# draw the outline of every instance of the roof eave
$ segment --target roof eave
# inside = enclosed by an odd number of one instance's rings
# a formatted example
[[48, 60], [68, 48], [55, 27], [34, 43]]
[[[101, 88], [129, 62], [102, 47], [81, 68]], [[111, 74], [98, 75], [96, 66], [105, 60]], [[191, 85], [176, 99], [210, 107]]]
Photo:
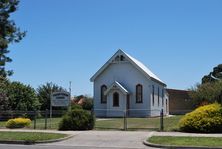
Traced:
[[119, 90], [125, 95], [129, 94], [129, 91], [120, 84], [120, 83], [116, 81], [105, 91], [105, 95], [107, 95], [113, 88], [115, 84]]
[[160, 81], [156, 79], [151, 77], [151, 81], [152, 80], [163, 85], [165, 88], [167, 85], [165, 83]]
[[91, 82], [94, 82], [97, 77], [104, 71], [111, 61], [116, 55], [117, 54], [123, 50], [121, 50], [119, 49], [106, 63], [93, 75], [90, 79]]

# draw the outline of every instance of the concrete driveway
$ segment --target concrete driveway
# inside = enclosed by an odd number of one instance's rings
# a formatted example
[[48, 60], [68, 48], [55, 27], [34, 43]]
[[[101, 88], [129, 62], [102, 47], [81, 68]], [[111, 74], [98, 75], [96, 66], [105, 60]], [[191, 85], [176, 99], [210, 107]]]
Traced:
[[144, 139], [145, 139], [149, 136], [150, 132], [135, 131], [135, 132], [115, 131], [83, 131], [79, 132], [68, 132], [66, 133], [71, 133], [75, 135], [74, 137], [64, 141], [60, 142], [52, 143], [48, 144], [44, 144], [41, 146], [71, 146], [77, 148], [114, 148], [137, 149], [141, 149], [150, 148], [148, 147], [147, 147], [142, 143]]

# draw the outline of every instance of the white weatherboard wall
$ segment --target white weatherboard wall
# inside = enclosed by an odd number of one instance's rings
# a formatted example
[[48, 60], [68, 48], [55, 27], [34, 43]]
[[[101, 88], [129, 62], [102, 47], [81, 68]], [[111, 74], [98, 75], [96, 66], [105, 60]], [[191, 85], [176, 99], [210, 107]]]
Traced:
[[[151, 116], [160, 116], [160, 112], [163, 108], [164, 111], [166, 111], [165, 108], [165, 100], [163, 106], [162, 105], [162, 91], [163, 89], [165, 93], [165, 89], [164, 86], [160, 85], [157, 83], [153, 81], [152, 85], [151, 84], [150, 89], [153, 90], [153, 87], [151, 87], [154, 86], [154, 104], [153, 104], [152, 90], [150, 96], [151, 98], [150, 102], [151, 104]], [[159, 89], [159, 106], [158, 103], [158, 87]]]
[[[126, 109], [126, 95], [124, 95], [121, 91], [117, 90], [114, 90], [110, 92], [107, 97], [107, 113], [106, 113], [107, 115], [105, 116], [110, 117], [122, 117], [124, 116], [124, 112]], [[119, 107], [113, 107], [113, 100], [112, 102], [113, 94], [115, 92], [119, 93]]]
[[[97, 78], [94, 83], [94, 89], [95, 109], [106, 109], [107, 105], [108, 104], [101, 104], [100, 99], [100, 89], [103, 84], [107, 86], [109, 86], [113, 84], [113, 82], [117, 81], [123, 85], [130, 93], [130, 109], [132, 109], [132, 114], [133, 113], [139, 113], [138, 109], [144, 110], [148, 110], [146, 111], [147, 113], [145, 114], [149, 114], [150, 104], [149, 93], [150, 95], [149, 83], [150, 85], [151, 80], [149, 80], [143, 75], [134, 67], [129, 63], [125, 62], [121, 62], [123, 63], [113, 63], [98, 77]], [[138, 84], [142, 84], [143, 86], [143, 96], [144, 98], [143, 103], [136, 103], [135, 92], [137, 83]], [[108, 98], [108, 100], [112, 101], [112, 98]], [[135, 110], [134, 112], [133, 110], [134, 108]]]
[[[144, 72], [133, 64], [131, 61], [132, 57], [126, 57], [126, 60], [117, 62], [112, 60], [116, 57], [115, 56], [119, 54], [120, 56], [123, 52], [124, 57], [125, 56], [123, 51], [119, 50], [103, 67], [97, 73], [95, 78], [91, 79], [94, 83], [94, 109], [97, 117], [117, 117], [122, 116], [118, 111], [124, 111], [126, 107], [126, 103], [127, 97], [120, 90], [116, 90], [120, 96], [120, 107], [113, 107], [113, 91], [109, 91], [107, 98], [107, 103], [105, 104], [101, 103], [101, 86], [105, 84], [108, 88], [116, 81], [122, 85], [129, 93], [130, 99], [130, 103], [129, 112], [130, 116], [159, 116], [162, 108], [166, 111], [165, 102], [164, 103], [164, 107], [162, 107], [162, 89], [166, 90], [165, 89], [165, 84], [160, 82], [150, 77]], [[141, 84], [143, 87], [143, 103], [136, 103], [136, 85]], [[152, 85], [156, 86], [155, 87], [155, 105], [152, 104]], [[158, 86], [160, 90], [159, 99], [160, 97], [160, 104], [158, 107]]]

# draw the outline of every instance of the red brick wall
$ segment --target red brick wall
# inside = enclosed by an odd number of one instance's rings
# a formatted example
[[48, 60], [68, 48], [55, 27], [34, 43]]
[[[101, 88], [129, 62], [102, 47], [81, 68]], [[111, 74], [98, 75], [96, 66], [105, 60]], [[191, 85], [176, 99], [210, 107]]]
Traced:
[[194, 111], [194, 106], [193, 102], [190, 97], [189, 95], [189, 91], [184, 90], [168, 89], [167, 90], [167, 91], [169, 95], [169, 114], [184, 114], [192, 111], [193, 109]]

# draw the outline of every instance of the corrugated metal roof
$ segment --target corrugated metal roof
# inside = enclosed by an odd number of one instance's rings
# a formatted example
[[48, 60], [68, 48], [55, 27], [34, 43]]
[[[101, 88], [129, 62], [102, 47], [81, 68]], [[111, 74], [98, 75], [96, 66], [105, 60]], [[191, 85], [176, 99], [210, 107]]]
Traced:
[[139, 67], [148, 75], [152, 78], [157, 80], [165, 84], [161, 79], [160, 79], [149, 69], [141, 62], [136, 59], [123, 51], [121, 52], [124, 52], [137, 66], [138, 64], [138, 68]]
[[90, 80], [93, 82], [99, 74], [103, 72], [108, 66], [112, 61], [112, 59], [113, 59], [117, 56], [121, 54], [125, 56], [129, 61], [130, 62], [142, 72], [147, 76], [152, 79], [157, 81], [158, 82], [164, 84], [162, 85], [167, 85], [160, 79], [149, 69], [141, 62], [136, 59], [125, 52], [123, 50], [119, 49], [103, 66], [96, 72]]
[[121, 93], [128, 94], [129, 94], [129, 91], [118, 82], [116, 81], [105, 91], [105, 95], [107, 95], [112, 89], [116, 89], [117, 88], [121, 90], [123, 92]]

